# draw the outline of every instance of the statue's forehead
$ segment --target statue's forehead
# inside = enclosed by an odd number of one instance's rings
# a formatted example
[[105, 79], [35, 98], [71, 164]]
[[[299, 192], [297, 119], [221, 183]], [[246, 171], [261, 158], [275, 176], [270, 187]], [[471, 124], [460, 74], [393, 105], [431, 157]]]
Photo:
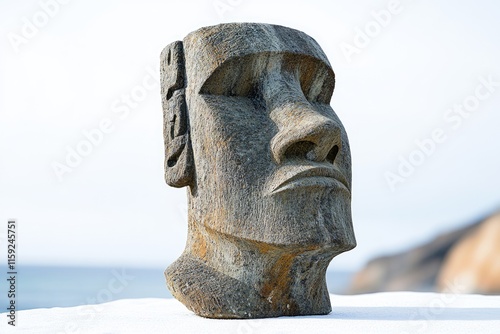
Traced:
[[186, 65], [186, 72], [189, 86], [198, 92], [205, 80], [227, 61], [245, 57], [246, 58], [263, 54], [275, 54], [305, 56], [314, 58], [331, 70], [331, 66], [323, 51], [314, 39], [300, 31], [280, 26], [265, 24], [239, 23], [232, 23], [202, 28], [188, 35], [184, 40], [184, 50]]

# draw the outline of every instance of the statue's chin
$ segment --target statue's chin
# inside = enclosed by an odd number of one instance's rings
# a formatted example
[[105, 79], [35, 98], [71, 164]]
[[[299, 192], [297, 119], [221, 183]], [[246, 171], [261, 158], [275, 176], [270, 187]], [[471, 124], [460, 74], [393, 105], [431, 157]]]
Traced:
[[[284, 191], [271, 196], [262, 196], [260, 191], [249, 192], [245, 194], [233, 193], [231, 197], [228, 192], [223, 198], [231, 199], [225, 203], [218, 203], [212, 199], [210, 206], [196, 212], [204, 215], [196, 218], [190, 214], [194, 222], [201, 221], [208, 234], [212, 233], [214, 238], [222, 237], [229, 240], [248, 241], [250, 247], [254, 244], [263, 244], [273, 248], [280, 248], [294, 250], [299, 252], [316, 249], [337, 254], [354, 248], [356, 244], [352, 223], [350, 204], [350, 193], [336, 188], [317, 187], [313, 190], [304, 187], [290, 191]], [[248, 203], [244, 206], [233, 206], [233, 201], [240, 203]]]
[[351, 223], [342, 223], [336, 228], [334, 234], [328, 229], [316, 222], [316, 228], [311, 228], [311, 224], [304, 224], [303, 227], [305, 232], [300, 233], [301, 227], [297, 225], [293, 226], [295, 233], [290, 233], [290, 228], [282, 227], [281, 231], [276, 228], [274, 233], [256, 234], [241, 230], [228, 234], [223, 232], [211, 230], [214, 234], [223, 235], [225, 239], [236, 241], [241, 245], [246, 245], [250, 248], [259, 248], [264, 247], [269, 250], [284, 251], [290, 250], [296, 252], [319, 251], [335, 255], [353, 249], [356, 245], [354, 234], [351, 227]]
[[331, 236], [323, 235], [318, 238], [294, 238], [294, 240], [289, 240], [292, 238], [281, 237], [283, 238], [274, 238], [272, 239], [264, 237], [259, 239], [254, 239], [255, 242], [265, 244], [275, 248], [284, 250], [289, 249], [295, 251], [320, 251], [326, 253], [331, 253], [336, 255], [352, 249], [356, 246], [356, 243], [353, 234], [350, 238], [336, 239], [336, 236]]

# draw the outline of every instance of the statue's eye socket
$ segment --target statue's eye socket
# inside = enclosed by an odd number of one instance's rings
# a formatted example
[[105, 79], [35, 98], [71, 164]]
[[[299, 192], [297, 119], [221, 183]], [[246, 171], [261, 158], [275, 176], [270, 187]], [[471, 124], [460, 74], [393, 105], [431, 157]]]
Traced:
[[253, 82], [253, 80], [240, 80], [242, 81], [236, 83], [229, 91], [222, 95], [230, 96], [251, 98], [256, 97], [257, 94], [258, 84]]
[[320, 66], [310, 67], [305, 65], [299, 72], [299, 80], [303, 94], [309, 102], [314, 102], [326, 104], [330, 104], [331, 97], [333, 92], [335, 81], [333, 71], [329, 68], [325, 66]]
[[227, 65], [216, 70], [205, 82], [200, 90], [200, 94], [228, 96], [233, 97], [244, 97], [251, 98], [255, 96], [256, 94], [258, 84], [257, 79], [250, 71], [251, 70], [244, 67], [239, 67]]
[[329, 104], [335, 83], [334, 74], [331, 68], [323, 62], [310, 56], [290, 54], [284, 56], [264, 53], [257, 56], [254, 55], [231, 59], [227, 61], [213, 72], [201, 87], [200, 94], [236, 97], [255, 98], [259, 96], [259, 90], [263, 79], [269, 72], [272, 57], [279, 57], [279, 62], [275, 62], [284, 73], [292, 73], [296, 76], [293, 79], [298, 81], [305, 97], [309, 102], [313, 102]]

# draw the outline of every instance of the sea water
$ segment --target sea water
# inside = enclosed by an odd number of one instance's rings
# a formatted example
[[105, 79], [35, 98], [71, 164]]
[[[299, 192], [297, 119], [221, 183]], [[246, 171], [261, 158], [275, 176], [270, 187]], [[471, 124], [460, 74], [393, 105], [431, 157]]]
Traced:
[[[17, 266], [16, 295], [16, 309], [21, 310], [38, 308], [65, 307], [98, 304], [120, 299], [137, 298], [173, 298], [166, 287], [163, 274], [164, 268], [138, 268], [116, 267], [61, 267], [39, 266]], [[353, 274], [351, 272], [329, 271], [327, 277], [329, 292], [340, 294], [344, 292]], [[2, 279], [0, 285], [0, 294], [6, 296], [8, 288], [6, 279]], [[7, 306], [6, 302], [7, 298], [1, 298], [1, 309], [0, 313], [5, 312]], [[5, 266], [2, 271], [7, 273]]]

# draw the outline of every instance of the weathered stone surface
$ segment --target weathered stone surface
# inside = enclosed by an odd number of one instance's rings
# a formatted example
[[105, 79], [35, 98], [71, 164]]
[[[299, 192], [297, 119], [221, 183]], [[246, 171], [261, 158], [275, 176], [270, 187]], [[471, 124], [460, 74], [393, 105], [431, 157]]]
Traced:
[[165, 162], [165, 179], [168, 184], [175, 187], [183, 187], [191, 184], [193, 180], [194, 169], [193, 164], [193, 158], [188, 131], [187, 130], [189, 126], [186, 107], [185, 94], [185, 64], [183, 52], [183, 47], [181, 42], [174, 42], [168, 46], [162, 51], [160, 69], [162, 86], [161, 86], [164, 126]]
[[323, 51], [313, 39], [300, 31], [275, 25], [247, 24], [225, 24], [202, 28], [188, 35], [183, 42], [173, 42], [161, 54], [162, 94], [165, 130], [165, 177], [168, 184], [177, 187], [188, 186], [188, 238], [184, 254], [164, 272], [168, 287], [174, 296], [198, 315], [211, 318], [250, 318], [294, 315], [327, 314], [331, 309], [325, 278], [326, 270], [331, 258], [356, 246], [351, 218], [351, 159], [347, 136], [340, 120], [329, 105], [334, 86], [334, 73]]

